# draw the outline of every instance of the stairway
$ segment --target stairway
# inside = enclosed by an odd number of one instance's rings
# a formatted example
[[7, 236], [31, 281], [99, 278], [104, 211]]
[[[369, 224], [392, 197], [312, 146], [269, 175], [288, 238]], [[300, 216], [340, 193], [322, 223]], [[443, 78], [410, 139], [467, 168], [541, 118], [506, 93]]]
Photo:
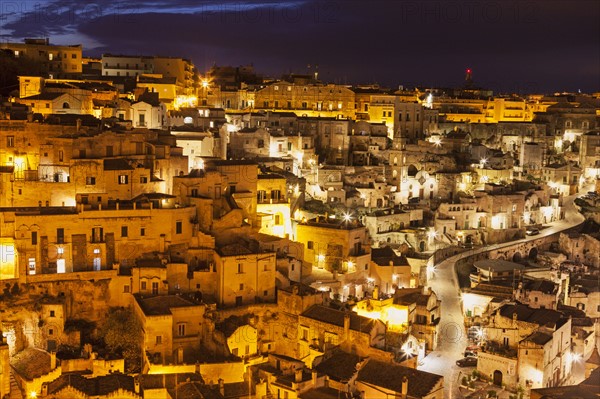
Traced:
[[12, 370], [11, 369], [10, 378], [10, 393], [8, 398], [11, 399], [23, 399], [23, 396], [21, 391], [17, 383]]

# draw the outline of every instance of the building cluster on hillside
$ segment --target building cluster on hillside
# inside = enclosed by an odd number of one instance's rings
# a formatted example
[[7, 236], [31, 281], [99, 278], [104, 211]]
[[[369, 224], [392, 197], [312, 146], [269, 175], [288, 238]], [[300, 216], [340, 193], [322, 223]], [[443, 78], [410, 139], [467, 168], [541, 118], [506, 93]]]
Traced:
[[[418, 362], [438, 347], [443, 305], [428, 283], [433, 253], [455, 254], [479, 246], [515, 240], [565, 218], [564, 198], [589, 189], [583, 208], [597, 207], [600, 188], [600, 95], [502, 96], [468, 87], [461, 90], [388, 88], [323, 83], [314, 75], [288, 75], [276, 80], [258, 75], [252, 67], [214, 67], [201, 76], [190, 60], [173, 57], [104, 54], [100, 59], [83, 58], [81, 46], [55, 46], [46, 39], [28, 39], [23, 43], [0, 43], [4, 55], [38, 64], [40, 73], [18, 77], [18, 87], [0, 106], [0, 281], [3, 287], [0, 331], [0, 397], [97, 398], [380, 398], [384, 396], [443, 399], [444, 377], [417, 370]], [[582, 230], [563, 232], [553, 248], [478, 262], [462, 297], [466, 321], [481, 330], [478, 370], [499, 384], [540, 388], [568, 384], [574, 357], [593, 357], [600, 310], [598, 225], [591, 222]], [[111, 351], [103, 334], [113, 315], [125, 308], [134, 322], [120, 333], [133, 336], [140, 352], [135, 377], [125, 348]]]

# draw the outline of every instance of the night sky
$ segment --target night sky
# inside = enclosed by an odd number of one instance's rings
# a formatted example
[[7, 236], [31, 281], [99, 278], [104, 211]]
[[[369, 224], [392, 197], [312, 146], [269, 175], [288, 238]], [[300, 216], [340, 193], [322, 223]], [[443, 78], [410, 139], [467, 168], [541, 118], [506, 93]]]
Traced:
[[25, 37], [50, 37], [54, 44], [84, 44], [84, 54], [98, 56], [104, 53], [183, 56], [192, 59], [201, 72], [213, 65], [242, 65], [252, 63], [258, 72], [273, 76], [291, 72], [307, 73], [317, 65], [321, 80], [337, 83], [377, 83], [390, 87], [403, 86], [458, 86], [462, 84], [465, 68], [473, 68], [475, 82], [481, 86], [504, 92], [600, 91], [600, 2], [591, 0], [432, 1], [426, 0], [303, 0], [293, 1], [250, 0], [220, 1], [167, 0], [116, 1], [104, 0], [93, 2], [57, 0], [19, 1], [0, 2], [2, 41], [21, 41]]

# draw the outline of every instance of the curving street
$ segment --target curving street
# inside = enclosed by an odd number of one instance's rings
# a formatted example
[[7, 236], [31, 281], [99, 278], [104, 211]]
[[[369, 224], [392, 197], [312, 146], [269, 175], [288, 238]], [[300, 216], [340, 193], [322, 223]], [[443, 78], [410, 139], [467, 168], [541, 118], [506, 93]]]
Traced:
[[[441, 301], [442, 311], [438, 348], [425, 357], [420, 363], [418, 369], [445, 376], [444, 398], [462, 398], [458, 388], [463, 373], [470, 373], [472, 368], [461, 368], [456, 365], [456, 361], [462, 357], [468, 342], [464, 325], [458, 282], [454, 266], [459, 259], [479, 253], [483, 253], [520, 242], [530, 241], [561, 232], [581, 224], [586, 219], [578, 211], [574, 203], [579, 194], [563, 198], [563, 208], [565, 212], [565, 219], [550, 223], [547, 228], [542, 229], [539, 235], [524, 238], [519, 240], [477, 248], [451, 257], [436, 265], [434, 276], [428, 283]], [[588, 188], [580, 190], [586, 192]]]

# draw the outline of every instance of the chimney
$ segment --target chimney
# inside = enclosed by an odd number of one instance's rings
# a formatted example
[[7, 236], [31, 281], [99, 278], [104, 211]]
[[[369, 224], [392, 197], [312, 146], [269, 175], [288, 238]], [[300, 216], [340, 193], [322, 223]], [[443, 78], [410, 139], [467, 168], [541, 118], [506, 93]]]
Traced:
[[50, 366], [51, 370], [57, 369], [55, 368], [57, 367], [56, 360], [56, 352], [50, 352]]
[[346, 340], [347, 340], [349, 336], [350, 322], [350, 315], [349, 313], [345, 313], [344, 316], [344, 336]]
[[135, 377], [134, 378], [134, 390], [136, 394], [139, 394], [140, 392], [140, 377], [139, 375]]
[[312, 373], [312, 384], [313, 388], [316, 388], [317, 386], [318, 378], [318, 374], [316, 370], [313, 370]]
[[408, 396], [408, 380], [407, 376], [403, 376], [401, 384], [401, 390], [402, 398], [407, 398]]
[[42, 397], [46, 397], [48, 394], [48, 382], [44, 382], [42, 385], [41, 390], [41, 395]]
[[218, 381], [219, 391], [222, 396], [225, 396], [224, 391], [224, 380], [221, 378], [219, 378]]
[[512, 314], [513, 326], [514, 327], [516, 327], [518, 318], [517, 315], [516, 311], [515, 313]]
[[298, 383], [302, 382], [302, 374], [303, 372], [301, 368], [297, 369], [295, 369], [295, 382]]

